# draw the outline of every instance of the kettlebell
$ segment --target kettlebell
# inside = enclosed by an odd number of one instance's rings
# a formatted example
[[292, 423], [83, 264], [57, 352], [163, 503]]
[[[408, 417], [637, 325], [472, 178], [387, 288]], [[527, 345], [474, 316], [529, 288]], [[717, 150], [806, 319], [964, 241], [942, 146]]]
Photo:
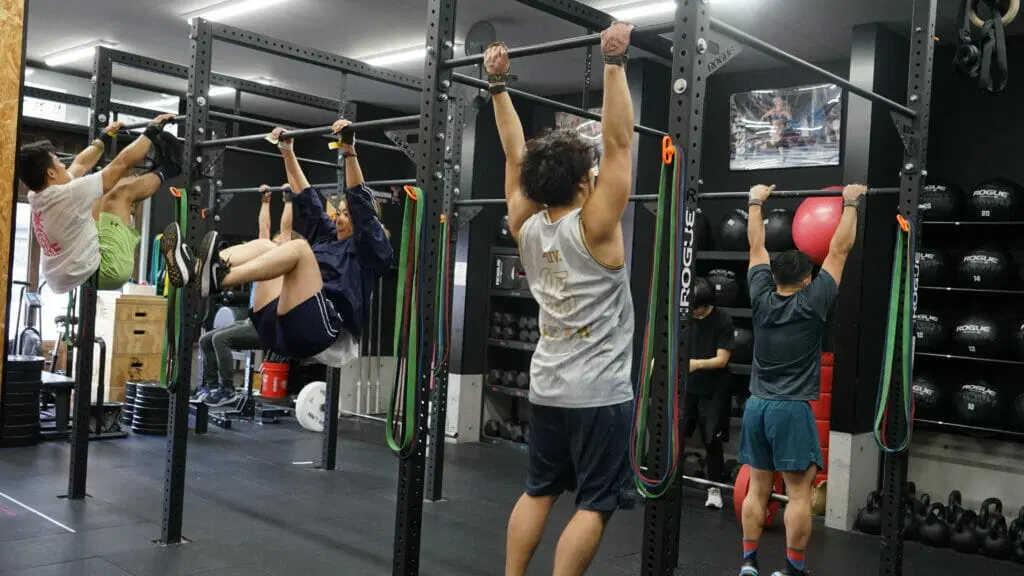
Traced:
[[1024, 506], [1022, 506], [1018, 513], [1018, 517], [1010, 523], [1008, 533], [1009, 538], [1012, 542], [1016, 542], [1019, 538], [1024, 537]]
[[919, 531], [915, 505], [915, 500], [911, 499], [906, 502], [904, 506], [904, 520], [903, 537], [905, 541], [919, 541]]
[[927, 508], [925, 519], [919, 525], [920, 540], [924, 543], [932, 547], [943, 548], [949, 545], [951, 533], [951, 528], [945, 521], [946, 507], [941, 503], [936, 502], [930, 504]]
[[1006, 559], [1010, 557], [1011, 551], [1011, 543], [1008, 537], [1006, 519], [1002, 516], [993, 516], [989, 523], [989, 531], [987, 537], [981, 540], [981, 545], [982, 553], [986, 556], [999, 559]]
[[827, 504], [827, 480], [822, 480], [818, 485], [813, 488], [812, 493], [812, 514], [816, 516], [823, 516], [826, 514]]
[[981, 506], [977, 521], [976, 533], [979, 541], [983, 541], [987, 540], [997, 520], [1002, 517], [1002, 502], [997, 498], [989, 498], [984, 500]]
[[881, 498], [879, 491], [872, 491], [867, 498], [866, 506], [858, 511], [855, 523], [855, 528], [864, 533], [871, 535], [879, 535], [881, 531], [881, 512], [880, 508]]
[[979, 543], [975, 530], [977, 522], [977, 514], [971, 510], [964, 510], [957, 520], [952, 530], [950, 541], [951, 547], [960, 552], [967, 553], [973, 553], [977, 551], [979, 547]]
[[1003, 504], [1001, 499], [992, 497], [994, 498], [989, 498], [983, 501], [980, 508], [980, 513], [984, 513], [986, 511], [990, 511], [990, 516], [994, 517], [1003, 515]]
[[962, 495], [958, 490], [954, 490], [949, 495], [946, 508], [946, 523], [952, 528], [956, 523], [963, 512], [962, 503]]

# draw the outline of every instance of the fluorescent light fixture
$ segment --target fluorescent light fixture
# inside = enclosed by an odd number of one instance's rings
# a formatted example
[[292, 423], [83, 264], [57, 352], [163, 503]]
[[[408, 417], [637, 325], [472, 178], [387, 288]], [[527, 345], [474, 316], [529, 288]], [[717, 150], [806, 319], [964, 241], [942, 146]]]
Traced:
[[40, 84], [31, 82], [25, 82], [24, 85], [26, 87], [49, 91], [58, 93], [67, 94], [68, 90], [53, 86], [44, 84]]
[[95, 40], [90, 42], [72, 47], [49, 55], [44, 60], [47, 67], [59, 67], [71, 63], [92, 58], [95, 52], [95, 48], [99, 46], [104, 46], [110, 48], [116, 47], [118, 43], [102, 40]]
[[31, 68], [26, 68], [24, 74], [25, 77], [31, 76], [35, 73], [35, 69]]
[[265, 85], [270, 86], [275, 84], [275, 79], [267, 76], [257, 76], [250, 79], [253, 81]]
[[200, 17], [205, 19], [219, 22], [231, 19], [233, 17], [264, 9], [283, 2], [285, 0], [227, 0], [201, 9], [184, 14], [185, 18], [190, 22], [195, 18]]
[[618, 7], [608, 11], [609, 15], [618, 20], [628, 21], [637, 20], [654, 16], [663, 16], [675, 13], [676, 5], [676, 1], [658, 1], [656, 2], [642, 3], [638, 4], [636, 3]]
[[234, 95], [235, 89], [231, 87], [219, 86], [212, 86], [208, 92], [208, 96], [212, 97], [219, 96], [230, 95]]
[[[426, 46], [417, 46], [396, 51], [366, 56], [360, 59], [369, 65], [378, 67], [391, 66], [423, 60], [426, 54]], [[463, 46], [463, 42], [456, 42], [453, 49], [457, 51]]]

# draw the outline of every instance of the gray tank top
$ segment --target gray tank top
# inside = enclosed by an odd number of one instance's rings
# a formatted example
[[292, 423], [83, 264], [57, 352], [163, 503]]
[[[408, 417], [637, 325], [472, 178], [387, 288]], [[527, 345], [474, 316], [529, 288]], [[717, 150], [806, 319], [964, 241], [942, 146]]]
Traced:
[[613, 268], [605, 266], [592, 256], [584, 240], [581, 214], [579, 208], [552, 223], [546, 210], [533, 215], [521, 226], [519, 242], [521, 259], [533, 296], [538, 303], [541, 338], [533, 355], [531, 367], [530, 401], [539, 405], [572, 408], [584, 408], [614, 405], [633, 400], [633, 388], [631, 381], [634, 315], [628, 275], [625, 267]]

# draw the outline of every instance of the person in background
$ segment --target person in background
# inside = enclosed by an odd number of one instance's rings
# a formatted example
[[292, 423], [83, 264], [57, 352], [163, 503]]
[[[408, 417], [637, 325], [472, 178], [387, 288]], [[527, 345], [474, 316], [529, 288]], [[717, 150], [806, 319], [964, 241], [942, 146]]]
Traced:
[[787, 565], [774, 576], [805, 576], [805, 552], [812, 530], [811, 506], [812, 484], [824, 462], [810, 401], [818, 399], [820, 390], [820, 359], [827, 316], [838, 294], [839, 284], [847, 258], [855, 243], [859, 199], [867, 190], [863, 185], [847, 185], [842, 192], [843, 206], [840, 221], [831, 239], [829, 251], [816, 278], [812, 279], [812, 262], [806, 254], [793, 250], [782, 253], [771, 259], [766, 249], [763, 204], [775, 188], [758, 184], [750, 190], [748, 227], [749, 257], [748, 283], [753, 315], [754, 355], [750, 383], [751, 396], [745, 406], [741, 434], [739, 462], [750, 466], [750, 485], [742, 507], [743, 541], [743, 561], [739, 574], [743, 576], [759, 576], [757, 554], [775, 471], [782, 472], [789, 500], [785, 510]]
[[[175, 118], [172, 113], [156, 117], [141, 135], [98, 172], [90, 173], [122, 129], [124, 123], [114, 122], [66, 167], [60, 162], [50, 141], [33, 142], [20, 148], [17, 158], [17, 175], [30, 191], [28, 195], [33, 230], [42, 252], [40, 269], [53, 293], [66, 293], [82, 285], [94, 274], [98, 273], [99, 290], [116, 290], [129, 280], [135, 268], [135, 252], [141, 238], [131, 222], [135, 203], [150, 197], [167, 181], [181, 175], [181, 146], [176, 137], [164, 131], [164, 126]], [[155, 152], [155, 166], [149, 173], [135, 177], [129, 172], [145, 160], [152, 147]]]
[[[690, 327], [690, 355], [687, 381], [682, 411], [682, 430], [685, 437], [689, 439], [698, 428], [706, 453], [706, 470], [709, 480], [717, 482], [728, 482], [724, 469], [723, 443], [725, 415], [729, 411], [730, 398], [729, 383], [730, 373], [728, 366], [734, 342], [734, 324], [728, 314], [715, 306], [716, 295], [713, 285], [706, 278], [700, 277], [694, 281], [691, 306], [692, 312]], [[712, 509], [721, 509], [723, 505], [721, 490], [716, 487], [708, 487], [705, 507]]]
[[[232, 352], [242, 350], [257, 350], [262, 347], [259, 335], [250, 318], [238, 319], [234, 324], [209, 331], [200, 337], [200, 345], [203, 355], [203, 378], [202, 383], [193, 394], [193, 398], [204, 402], [213, 408], [237, 403], [238, 397], [234, 385], [234, 360]], [[272, 226], [270, 212], [271, 189], [265, 185], [261, 186], [262, 201], [258, 216], [259, 239], [271, 239], [279, 245], [292, 239], [293, 212], [291, 191], [287, 183], [282, 186], [283, 205], [279, 233], [271, 238]], [[249, 309], [253, 307], [256, 291], [250, 287]]]

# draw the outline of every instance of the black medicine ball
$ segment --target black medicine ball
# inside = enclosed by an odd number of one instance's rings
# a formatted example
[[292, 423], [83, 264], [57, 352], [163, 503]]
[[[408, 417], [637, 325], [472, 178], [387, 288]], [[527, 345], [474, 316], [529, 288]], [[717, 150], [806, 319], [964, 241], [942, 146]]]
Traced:
[[915, 414], [923, 419], [939, 420], [943, 419], [945, 410], [943, 392], [937, 381], [929, 375], [919, 375], [914, 378], [912, 388], [915, 404]]
[[706, 277], [715, 289], [717, 305], [726, 307], [737, 306], [741, 298], [740, 289], [737, 279], [737, 275], [734, 271], [726, 269], [714, 269], [708, 273]]
[[765, 222], [765, 244], [768, 251], [783, 251], [795, 249], [795, 245], [792, 237], [793, 215], [791, 211], [784, 209], [774, 209], [769, 212]]
[[1014, 324], [1013, 339], [1013, 351], [1015, 356], [1019, 359], [1024, 359], [1024, 320], [1019, 320]]
[[693, 244], [696, 250], [713, 250], [713, 235], [710, 221], [700, 208], [696, 208], [696, 215], [693, 227], [694, 235]]
[[948, 325], [936, 314], [932, 312], [918, 311], [914, 316], [915, 343], [917, 350], [924, 352], [942, 352], [945, 350], [948, 337]]
[[918, 253], [919, 275], [919, 283], [923, 286], [946, 286], [949, 280], [946, 258], [942, 252], [931, 248], [922, 248]]
[[954, 413], [960, 423], [973, 426], [993, 426], [999, 423], [1002, 412], [1001, 394], [987, 382], [983, 380], [977, 380], [962, 385], [957, 391], [953, 399]]
[[953, 221], [959, 216], [961, 197], [961, 192], [957, 187], [951, 184], [940, 184], [935, 183], [926, 185], [922, 190], [919, 200], [919, 216], [922, 221]]
[[1014, 182], [1003, 179], [998, 179], [978, 185], [969, 195], [965, 215], [972, 220], [983, 220], [1004, 221], [1013, 220], [1018, 214], [1021, 201], [1021, 194], [1020, 187]]
[[962, 319], [954, 325], [951, 338], [952, 345], [951, 349], [954, 354], [992, 358], [999, 357], [1003, 349], [1002, 335], [999, 325], [995, 319], [985, 313], [973, 313]]
[[515, 241], [511, 234], [508, 216], [506, 215], [501, 218], [497, 232], [497, 241], [499, 245], [513, 246], [515, 245]]
[[1024, 392], [1022, 392], [1015, 398], [1012, 409], [1012, 420], [1015, 427], [1020, 431], [1024, 431]]
[[722, 250], [727, 251], [749, 251], [749, 246], [747, 235], [747, 231], [748, 215], [746, 211], [738, 209], [731, 212], [727, 218], [722, 222], [719, 232], [719, 245]]
[[959, 286], [967, 288], [992, 289], [1001, 289], [1006, 287], [1015, 268], [1009, 255], [1001, 251], [983, 248], [968, 252], [961, 258], [957, 272], [957, 282]]
[[734, 327], [734, 348], [731, 357], [731, 362], [742, 364], [751, 364], [753, 357], [753, 334], [751, 330], [740, 327]]

